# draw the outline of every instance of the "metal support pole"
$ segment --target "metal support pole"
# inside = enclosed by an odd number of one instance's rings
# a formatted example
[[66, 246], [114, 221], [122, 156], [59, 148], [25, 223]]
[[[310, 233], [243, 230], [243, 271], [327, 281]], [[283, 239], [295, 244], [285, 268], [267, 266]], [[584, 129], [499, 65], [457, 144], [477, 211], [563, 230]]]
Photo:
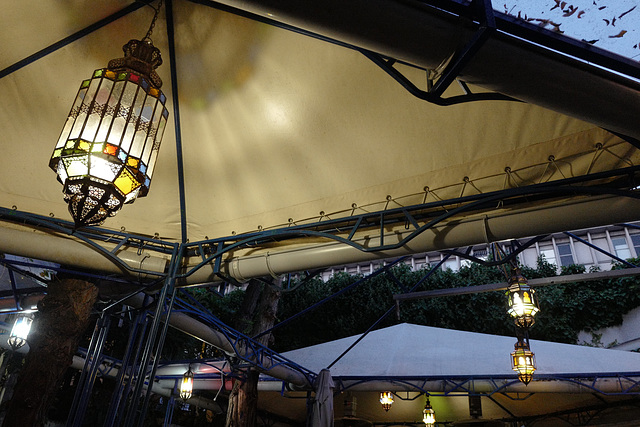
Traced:
[[[176, 294], [175, 281], [183, 250], [183, 245], [175, 245], [171, 260], [169, 274], [161, 291], [156, 300], [156, 308], [150, 326], [149, 332], [143, 346], [141, 356], [132, 380], [135, 384], [130, 395], [131, 399], [127, 402], [129, 406], [122, 425], [127, 427], [142, 426], [151, 395], [151, 389], [161, 354], [169, 323], [168, 319], [171, 313]], [[147, 386], [145, 391], [145, 382]]]
[[167, 404], [167, 408], [165, 414], [163, 425], [168, 427], [171, 426], [173, 414], [175, 406], [175, 398], [172, 393], [169, 399]]
[[135, 362], [139, 356], [139, 351], [147, 331], [147, 311], [145, 310], [137, 314], [132, 326], [127, 346], [120, 371], [117, 378], [116, 385], [112, 396], [108, 414], [103, 427], [110, 427], [120, 425], [125, 412], [122, 408], [126, 406], [126, 398], [129, 394], [131, 383], [132, 372], [135, 371]]
[[181, 133], [180, 114], [177, 75], [177, 69], [175, 51], [174, 24], [173, 15], [173, 6], [171, 0], [167, 0], [165, 7], [166, 12], [167, 32], [169, 47], [172, 99], [173, 99], [174, 119], [176, 147], [177, 172], [178, 177], [180, 212], [182, 243], [187, 243], [186, 202], [182, 142]]
[[103, 312], [96, 323], [89, 348], [87, 352], [85, 361], [81, 376], [77, 386], [69, 416], [67, 417], [67, 427], [79, 427], [83, 425], [84, 418], [89, 401], [102, 359], [102, 350], [109, 330], [111, 317]]

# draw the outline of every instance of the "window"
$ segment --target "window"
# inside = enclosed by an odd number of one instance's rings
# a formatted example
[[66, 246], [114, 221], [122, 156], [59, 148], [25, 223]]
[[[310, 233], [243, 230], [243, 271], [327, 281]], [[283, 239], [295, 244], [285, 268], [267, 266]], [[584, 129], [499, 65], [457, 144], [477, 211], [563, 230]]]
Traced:
[[557, 245], [557, 247], [560, 260], [560, 266], [567, 266], [571, 265], [575, 263], [571, 249], [570, 243], [562, 243]]
[[458, 261], [455, 257], [450, 257], [448, 260], [443, 263], [442, 268], [445, 272], [448, 268], [455, 272], [459, 270], [459, 266]]
[[554, 248], [542, 249], [541, 247], [540, 252], [540, 256], [544, 257], [545, 259], [548, 263], [556, 265], [556, 260], [555, 253], [553, 249]]
[[640, 234], [630, 235], [636, 254], [636, 256], [640, 256]]
[[611, 239], [614, 249], [615, 253], [618, 257], [622, 259], [626, 259], [631, 258], [631, 253], [627, 243], [626, 238], [622, 237], [617, 238], [613, 238]]
[[486, 249], [474, 249], [472, 255], [473, 253], [473, 256], [480, 259], [487, 260], [488, 258], [488, 250]]

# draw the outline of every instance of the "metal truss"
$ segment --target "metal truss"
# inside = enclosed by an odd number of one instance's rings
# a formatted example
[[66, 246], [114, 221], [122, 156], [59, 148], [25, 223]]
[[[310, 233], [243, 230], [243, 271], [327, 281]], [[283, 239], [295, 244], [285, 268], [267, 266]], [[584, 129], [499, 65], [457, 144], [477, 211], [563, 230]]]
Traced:
[[[344, 218], [330, 219], [309, 224], [293, 225], [287, 227], [185, 244], [188, 256], [200, 256], [200, 262], [178, 276], [182, 279], [187, 278], [205, 265], [213, 265], [213, 273], [224, 280], [233, 283], [233, 279], [225, 275], [221, 268], [224, 255], [230, 251], [298, 237], [322, 237], [348, 245], [364, 252], [378, 252], [400, 248], [405, 245], [425, 231], [459, 214], [470, 212], [480, 212], [495, 208], [497, 204], [506, 207], [536, 200], [543, 200], [561, 196], [590, 195], [599, 195], [610, 194], [633, 198], [640, 198], [639, 191], [620, 189], [614, 186], [598, 185], [585, 185], [610, 178], [621, 178], [625, 180], [625, 186], [632, 188], [636, 186], [626, 180], [640, 171], [640, 165], [626, 168], [565, 179], [551, 182], [520, 187], [416, 205], [354, 215]], [[394, 225], [402, 225], [408, 231], [402, 238], [391, 243], [385, 243], [385, 228]], [[366, 246], [356, 240], [357, 231], [367, 229], [371, 238]], [[513, 243], [516, 252], [525, 249], [522, 244]], [[466, 258], [475, 260], [472, 256], [461, 254]], [[535, 244], [535, 239], [523, 245]], [[506, 261], [511, 260], [514, 256], [507, 256]], [[369, 243], [378, 240], [378, 245]], [[378, 233], [373, 232], [377, 228]]]
[[427, 72], [427, 90], [421, 90], [414, 83], [394, 67], [396, 60], [367, 50], [357, 49], [364, 55], [392, 77], [414, 96], [422, 100], [441, 106], [447, 106], [467, 102], [487, 100], [518, 101], [514, 98], [498, 93], [493, 92], [473, 94], [465, 82], [457, 80], [464, 92], [464, 95], [442, 98], [445, 91], [463, 70], [465, 66], [479, 50], [487, 39], [496, 31], [496, 21], [490, 0], [473, 0], [470, 7], [478, 20], [478, 29], [464, 47], [458, 52], [454, 52], [449, 59], [445, 68], [440, 72], [433, 70]]
[[189, 303], [183, 300], [177, 300], [175, 305], [174, 312], [182, 312], [204, 323], [213, 330], [223, 335], [230, 344], [234, 354], [228, 361], [234, 370], [242, 369], [250, 367], [254, 367], [268, 374], [271, 369], [278, 366], [286, 366], [302, 374], [307, 380], [309, 384], [313, 383], [318, 374], [297, 364], [271, 349], [259, 343], [252, 338], [239, 332], [225, 324], [219, 319], [208, 311], [199, 303], [189, 295], [190, 302]]
[[[442, 98], [443, 91], [452, 83], [489, 37], [497, 32], [504, 33], [574, 58], [636, 78], [640, 78], [640, 66], [634, 61], [593, 46], [585, 47], [584, 43], [541, 28], [528, 22], [506, 14], [494, 11], [490, 0], [474, 0], [467, 2], [444, 0], [431, 0], [414, 2], [415, 7], [442, 12], [469, 21], [477, 26], [477, 30], [464, 47], [459, 51], [452, 54], [443, 72], [438, 73], [436, 81], [434, 73], [427, 70], [427, 89], [423, 90], [419, 88], [393, 66], [401, 62], [393, 58], [387, 57], [332, 38], [226, 5], [206, 0], [188, 0], [194, 3], [210, 7], [310, 37], [339, 46], [358, 51], [386, 72], [413, 95], [420, 99], [439, 105], [453, 105], [465, 102], [488, 100], [520, 101], [514, 98], [498, 93], [472, 93], [464, 82], [457, 80], [464, 91], [464, 95]], [[424, 69], [407, 63], [401, 63], [410, 67]], [[637, 147], [640, 147], [636, 142], [629, 141]]]
[[[504, 395], [511, 399], [521, 400], [526, 399], [535, 393], [520, 390], [521, 382], [514, 375], [468, 376], [437, 376], [415, 377], [368, 377], [334, 376], [333, 380], [337, 385], [336, 392], [349, 390], [370, 382], [387, 382], [391, 385], [398, 386], [407, 391], [415, 391], [431, 396], [491, 396], [497, 394]], [[532, 383], [553, 381], [570, 383], [579, 386], [585, 392], [592, 392], [605, 396], [640, 395], [640, 371], [624, 373], [555, 374], [537, 374]], [[608, 391], [604, 383], [610, 384], [612, 380], [617, 383], [618, 391]], [[515, 398], [508, 394], [517, 392], [508, 389], [518, 386], [519, 397]], [[434, 392], [434, 384], [439, 384], [440, 391]], [[481, 381], [483, 391], [477, 390]]]
[[506, 263], [514, 262], [517, 258], [519, 254], [536, 243], [546, 238], [549, 235], [541, 235], [532, 238], [523, 243], [520, 242], [514, 239], [509, 242], [510, 251], [501, 258], [493, 257], [496, 259], [484, 259], [471, 255], [472, 246], [468, 247], [466, 251], [462, 252], [456, 249], [443, 250], [439, 251], [444, 254], [455, 255], [462, 258], [484, 266], [495, 266], [502, 265]]
[[[151, 238], [145, 236], [105, 229], [97, 227], [88, 227], [78, 230], [71, 222], [43, 216], [0, 207], [0, 219], [18, 223], [52, 231], [78, 239], [106, 257], [123, 270], [131, 274], [154, 276], [160, 278], [167, 278], [167, 272], [161, 272], [133, 267], [118, 257], [118, 253], [123, 249], [128, 248], [134, 249], [140, 253], [144, 251], [151, 251], [169, 255], [178, 248], [179, 244], [161, 240], [157, 237]], [[110, 250], [107, 246], [113, 246]]]

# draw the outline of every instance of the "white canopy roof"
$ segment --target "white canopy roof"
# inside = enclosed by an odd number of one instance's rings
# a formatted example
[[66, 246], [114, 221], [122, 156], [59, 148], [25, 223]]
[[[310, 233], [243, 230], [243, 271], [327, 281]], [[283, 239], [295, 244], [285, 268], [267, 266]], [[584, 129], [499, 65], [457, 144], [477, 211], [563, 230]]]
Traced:
[[[405, 323], [370, 332], [351, 350], [331, 367], [333, 377], [369, 378], [449, 377], [516, 376], [511, 369], [509, 354], [514, 350], [515, 338], [409, 324]], [[638, 353], [542, 341], [530, 340], [530, 348], [536, 355], [537, 369], [534, 376], [611, 374], [640, 373], [640, 357]], [[287, 352], [285, 356], [299, 364], [316, 372], [330, 365], [361, 336], [358, 335]]]
[[[575, 417], [581, 412], [596, 411], [598, 422], [625, 426], [625, 420], [637, 419], [637, 409], [622, 402], [633, 397], [619, 394], [623, 390], [635, 391], [639, 377], [640, 353], [531, 340], [530, 345], [536, 357], [537, 369], [529, 386], [519, 383], [510, 367], [510, 355], [516, 338], [405, 324], [400, 324], [371, 332], [331, 367], [331, 373], [341, 392], [336, 395], [336, 420], [345, 414], [342, 401], [357, 398], [356, 417], [370, 421], [396, 423], [418, 421], [425, 401], [417, 393], [428, 392], [438, 421], [459, 422], [470, 419], [467, 393], [482, 396], [483, 419], [513, 419], [517, 417], [535, 417], [537, 425], [548, 426], [562, 425], [560, 419]], [[354, 336], [288, 352], [284, 355], [302, 366], [318, 371], [330, 365], [361, 336]], [[299, 420], [304, 420], [304, 408], [299, 399], [281, 399], [274, 393], [261, 395], [261, 405], [271, 411]], [[380, 391], [394, 390], [396, 400], [388, 412], [383, 412], [378, 401]]]

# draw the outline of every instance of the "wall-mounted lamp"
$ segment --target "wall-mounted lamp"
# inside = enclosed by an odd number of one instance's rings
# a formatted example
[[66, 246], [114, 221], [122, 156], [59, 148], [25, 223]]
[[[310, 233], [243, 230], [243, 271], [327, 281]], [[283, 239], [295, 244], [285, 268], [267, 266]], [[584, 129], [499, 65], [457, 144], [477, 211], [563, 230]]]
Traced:
[[388, 391], [386, 391], [380, 393], [380, 402], [384, 410], [387, 411], [390, 409], [394, 401], [392, 392]]

